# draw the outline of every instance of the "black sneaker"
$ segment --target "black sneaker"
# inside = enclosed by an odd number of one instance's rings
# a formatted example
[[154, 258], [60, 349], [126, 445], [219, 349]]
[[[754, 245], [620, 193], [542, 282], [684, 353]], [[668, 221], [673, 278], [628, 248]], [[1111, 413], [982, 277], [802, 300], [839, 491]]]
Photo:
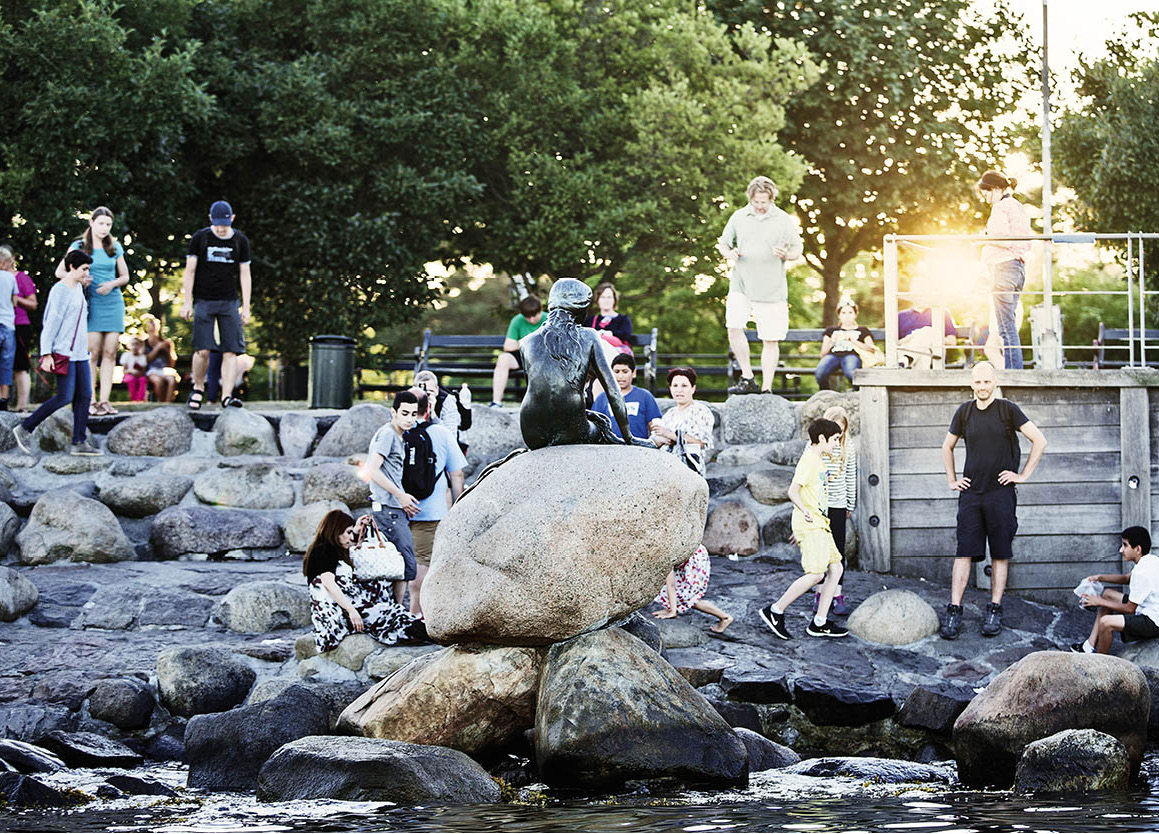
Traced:
[[952, 640], [958, 637], [960, 630], [963, 610], [961, 605], [948, 604], [946, 608], [946, 614], [940, 630], [940, 635], [943, 639]]
[[785, 613], [777, 614], [772, 611], [771, 606], [767, 606], [760, 609], [759, 614], [762, 620], [777, 637], [784, 640], [791, 640], [792, 636], [787, 629], [785, 625]]
[[981, 628], [981, 635], [988, 637], [993, 637], [1000, 633], [1002, 629], [1001, 616], [1002, 612], [1002, 608], [1001, 604], [991, 602], [986, 606], [984, 618]]
[[828, 620], [820, 626], [816, 625], [811, 619], [806, 629], [806, 633], [810, 636], [815, 637], [821, 637], [840, 638], [848, 636], [848, 630]]
[[1083, 643], [1079, 642], [1077, 643], [1073, 643], [1069, 645], [1069, 651], [1075, 653], [1083, 654], [1086, 653]]
[[736, 395], [753, 394], [757, 394], [761, 392], [760, 388], [757, 384], [754, 377], [742, 377], [739, 382], [727, 388], [727, 393]]

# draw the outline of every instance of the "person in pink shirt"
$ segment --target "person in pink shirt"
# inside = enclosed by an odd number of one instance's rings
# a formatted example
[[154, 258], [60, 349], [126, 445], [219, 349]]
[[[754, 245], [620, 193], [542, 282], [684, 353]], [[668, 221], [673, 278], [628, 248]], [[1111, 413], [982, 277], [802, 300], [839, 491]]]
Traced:
[[[990, 271], [992, 300], [998, 334], [1003, 344], [1003, 364], [1006, 369], [1022, 369], [1024, 364], [1016, 316], [1016, 311], [1025, 281], [1025, 256], [1030, 247], [1030, 243], [1018, 240], [984, 245], [981, 259]], [[1027, 211], [1012, 195], [1018, 181], [994, 170], [987, 170], [976, 185], [976, 191], [983, 201], [992, 207], [986, 230], [987, 235], [995, 237], [1016, 237], [1033, 235]]]

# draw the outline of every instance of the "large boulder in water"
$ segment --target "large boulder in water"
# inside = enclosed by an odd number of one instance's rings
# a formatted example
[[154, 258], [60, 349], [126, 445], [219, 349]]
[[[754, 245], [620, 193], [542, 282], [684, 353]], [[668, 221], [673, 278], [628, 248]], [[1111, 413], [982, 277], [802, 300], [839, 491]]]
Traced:
[[498, 802], [500, 794], [499, 787], [483, 768], [461, 752], [445, 748], [378, 739], [323, 736], [319, 735], [299, 739], [279, 748], [261, 768], [257, 796], [264, 801], [331, 798], [352, 801], [390, 802], [402, 805], [460, 805]]
[[108, 433], [107, 448], [110, 453], [121, 455], [167, 456], [179, 455], [190, 452], [194, 425], [185, 408], [177, 407], [160, 407], [144, 413], [132, 416], [112, 428]]
[[535, 702], [542, 649], [512, 647], [456, 646], [420, 657], [367, 691], [346, 708], [339, 720], [339, 732], [452, 748], [471, 755], [501, 747], [515, 740], [534, 723]]
[[431, 569], [423, 586], [423, 608], [429, 633], [441, 643], [480, 642], [507, 645], [541, 645], [562, 640], [623, 618], [652, 600], [672, 567], [686, 560], [699, 544], [704, 528], [708, 496], [706, 481], [668, 454], [637, 447], [579, 445], [547, 448], [517, 456], [493, 471], [451, 509], [437, 530]]
[[1101, 790], [1124, 790], [1129, 786], [1130, 764], [1126, 749], [1116, 738], [1090, 729], [1080, 730], [1067, 730], [1028, 744], [1019, 762], [1016, 773], [1015, 789], [1021, 792], [1036, 791], [1067, 794]]
[[74, 562], [106, 563], [132, 559], [136, 552], [111, 510], [96, 500], [84, 497], [69, 489], [61, 489], [44, 494], [34, 505], [27, 524], [16, 537], [22, 563], [38, 565], [67, 559]]
[[540, 680], [535, 727], [535, 757], [542, 779], [550, 785], [591, 789], [617, 786], [627, 780], [669, 777], [693, 784], [738, 785], [747, 781], [748, 759], [747, 748], [726, 721], [675, 669], [637, 639], [613, 627], [557, 644], [548, 650]]
[[1117, 738], [1126, 747], [1133, 773], [1139, 769], [1146, 740], [1151, 698], [1145, 676], [1133, 663], [1106, 655], [1043, 651], [1031, 653], [998, 675], [965, 709], [954, 725], [954, 744], [961, 782], [970, 785], [1010, 785], [1014, 780], [1016, 766], [1028, 744], [1066, 729], [1094, 729]]
[[288, 688], [272, 699], [219, 713], [193, 716], [185, 731], [185, 761], [189, 766], [188, 787], [210, 790], [253, 790], [257, 785], [259, 771], [271, 755], [283, 745], [303, 737], [327, 734], [329, 727], [329, 714], [326, 704], [306, 687], [294, 685]]

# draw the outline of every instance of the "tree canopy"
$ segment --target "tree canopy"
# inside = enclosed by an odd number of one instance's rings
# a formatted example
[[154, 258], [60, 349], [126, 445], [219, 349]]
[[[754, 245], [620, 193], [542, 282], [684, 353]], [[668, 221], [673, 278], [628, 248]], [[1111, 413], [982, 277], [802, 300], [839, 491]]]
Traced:
[[1143, 33], [1131, 39], [1108, 41], [1106, 57], [1081, 61], [1075, 74], [1082, 104], [1062, 114], [1055, 139], [1057, 169], [1063, 181], [1075, 191], [1078, 199], [1068, 207], [1080, 228], [1101, 232], [1152, 231], [1159, 229], [1159, 173], [1154, 162], [1159, 158], [1159, 48], [1159, 12], [1132, 16]]
[[990, 16], [982, 17], [969, 0], [822, 0], [776, 3], [759, 0], [709, 0], [708, 6], [730, 26], [752, 24], [777, 36], [800, 38], [825, 66], [823, 81], [787, 101], [787, 123], [778, 136], [783, 146], [807, 159], [810, 167], [794, 199], [805, 236], [806, 261], [823, 279], [825, 323], [834, 323], [843, 268], [862, 252], [879, 248], [883, 234], [970, 230], [978, 215], [970, 204], [970, 187], [981, 171], [998, 166], [1007, 141], [994, 120], [1016, 111], [1018, 98], [1033, 76], [1023, 24], [1003, 2], [996, 3]]

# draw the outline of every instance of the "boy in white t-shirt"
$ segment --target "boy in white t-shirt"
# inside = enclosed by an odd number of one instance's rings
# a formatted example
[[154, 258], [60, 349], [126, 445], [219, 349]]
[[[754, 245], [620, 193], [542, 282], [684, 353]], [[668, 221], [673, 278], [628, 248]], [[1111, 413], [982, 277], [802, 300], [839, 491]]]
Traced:
[[1123, 642], [1159, 637], [1159, 556], [1151, 553], [1151, 536], [1144, 527], [1132, 526], [1122, 531], [1120, 553], [1124, 560], [1134, 565], [1129, 575], [1096, 575], [1088, 577], [1088, 581], [1128, 586], [1128, 592], [1105, 591], [1099, 596], [1088, 594], [1081, 596], [1081, 604], [1086, 607], [1099, 609], [1088, 641], [1071, 645], [1071, 651], [1108, 653], [1114, 632], [1120, 632]]

